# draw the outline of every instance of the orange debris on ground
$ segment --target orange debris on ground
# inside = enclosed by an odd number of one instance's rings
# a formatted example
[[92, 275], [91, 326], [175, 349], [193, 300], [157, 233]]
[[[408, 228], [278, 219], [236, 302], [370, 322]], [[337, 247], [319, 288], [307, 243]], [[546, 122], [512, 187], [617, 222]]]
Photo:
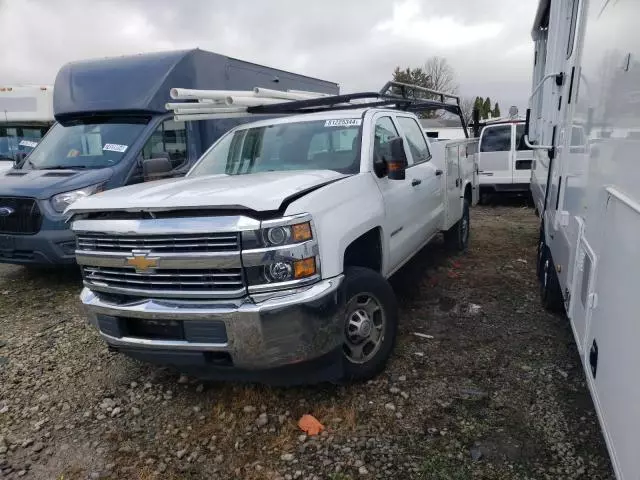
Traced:
[[316, 418], [308, 414], [304, 414], [300, 419], [298, 423], [299, 428], [306, 433], [311, 436], [318, 435], [325, 428]]

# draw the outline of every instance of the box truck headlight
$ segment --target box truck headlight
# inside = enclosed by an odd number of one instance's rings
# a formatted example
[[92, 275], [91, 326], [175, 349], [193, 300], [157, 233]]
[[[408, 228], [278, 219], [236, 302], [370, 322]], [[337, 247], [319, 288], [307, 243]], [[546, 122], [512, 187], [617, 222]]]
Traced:
[[97, 184], [76, 190], [55, 195], [50, 200], [52, 206], [55, 211], [62, 214], [68, 206], [80, 199], [91, 195], [101, 190], [102, 186], [101, 184]]

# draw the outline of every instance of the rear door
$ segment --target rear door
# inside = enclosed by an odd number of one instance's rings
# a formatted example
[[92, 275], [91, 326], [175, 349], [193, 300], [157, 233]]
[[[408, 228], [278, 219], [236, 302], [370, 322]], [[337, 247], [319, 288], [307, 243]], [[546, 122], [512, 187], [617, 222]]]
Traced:
[[412, 160], [411, 165], [406, 172], [407, 178], [411, 178], [411, 185], [413, 189], [412, 206], [407, 206], [412, 212], [412, 221], [419, 226], [419, 236], [414, 244], [416, 249], [440, 230], [444, 222], [444, 204], [442, 190], [442, 172], [438, 170], [431, 160], [432, 156], [422, 129], [414, 117], [398, 115], [397, 119], [406, 147]]
[[513, 180], [512, 169], [512, 155], [513, 133], [511, 124], [503, 124], [499, 125], [491, 125], [484, 128], [480, 136], [479, 161], [480, 184], [498, 185], [503, 184], [511, 184]]
[[531, 169], [533, 158], [533, 151], [526, 146], [523, 139], [524, 131], [524, 124], [515, 124], [515, 133], [514, 152], [515, 162], [513, 172], [513, 184], [529, 184], [531, 177]]

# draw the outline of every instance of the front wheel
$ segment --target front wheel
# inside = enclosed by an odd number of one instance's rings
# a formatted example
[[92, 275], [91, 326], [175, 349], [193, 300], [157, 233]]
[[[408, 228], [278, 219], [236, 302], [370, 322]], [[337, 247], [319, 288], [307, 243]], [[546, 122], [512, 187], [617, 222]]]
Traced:
[[470, 229], [470, 219], [469, 202], [465, 198], [463, 205], [463, 211], [461, 219], [448, 230], [444, 234], [446, 246], [454, 250], [464, 251], [468, 248]]
[[397, 329], [398, 317], [396, 297], [389, 283], [378, 273], [370, 269], [358, 267], [351, 267], [346, 272], [346, 276], [342, 287], [346, 306], [345, 311], [344, 333], [345, 337], [343, 346], [344, 362], [344, 379], [348, 381], [360, 381], [367, 380], [375, 376], [384, 369], [395, 344]]

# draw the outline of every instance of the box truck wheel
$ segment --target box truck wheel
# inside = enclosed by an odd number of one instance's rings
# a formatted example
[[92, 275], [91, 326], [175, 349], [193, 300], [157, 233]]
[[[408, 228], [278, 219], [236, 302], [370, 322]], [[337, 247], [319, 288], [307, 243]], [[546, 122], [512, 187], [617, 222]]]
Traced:
[[549, 311], [557, 313], [561, 313], [564, 309], [564, 305], [560, 285], [550, 252], [548, 247], [544, 246], [541, 273], [542, 280], [541, 287], [541, 300], [544, 308]]
[[345, 339], [343, 347], [344, 359], [344, 380], [351, 381], [367, 380], [375, 376], [383, 370], [393, 349], [396, 338], [398, 313], [396, 297], [389, 283], [378, 273], [371, 269], [359, 267], [350, 267], [346, 272], [346, 277], [342, 286], [345, 303], [345, 316], [344, 329]]
[[446, 246], [454, 250], [464, 251], [468, 248], [470, 229], [470, 221], [469, 204], [468, 200], [464, 199], [462, 218], [448, 230], [444, 234]]

